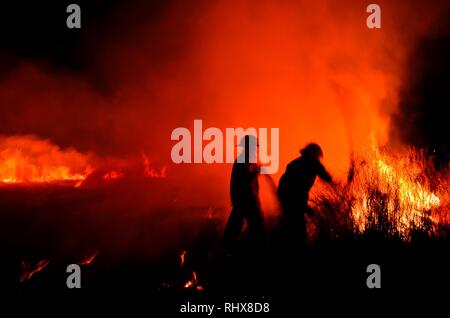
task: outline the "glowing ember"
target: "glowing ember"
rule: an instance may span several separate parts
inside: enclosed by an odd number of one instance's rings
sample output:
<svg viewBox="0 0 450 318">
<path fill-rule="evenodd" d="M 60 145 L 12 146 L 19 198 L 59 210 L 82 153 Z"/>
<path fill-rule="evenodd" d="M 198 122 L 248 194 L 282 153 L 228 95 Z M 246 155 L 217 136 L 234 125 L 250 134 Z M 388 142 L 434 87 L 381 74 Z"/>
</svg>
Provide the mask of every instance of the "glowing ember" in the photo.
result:
<svg viewBox="0 0 450 318">
<path fill-rule="evenodd" d="M 20 282 L 24 282 L 30 279 L 35 274 L 40 271 L 44 268 L 49 264 L 49 260 L 40 260 L 32 269 L 30 264 L 25 262 L 26 261 L 22 261 L 22 268 L 23 272 L 21 276 L 20 277 Z"/>
<path fill-rule="evenodd" d="M 180 253 L 181 266 L 184 266 L 185 261 L 185 257 L 187 253 L 186 251 L 182 251 L 181 255 Z"/>
<path fill-rule="evenodd" d="M 153 178 L 165 178 L 166 176 L 166 167 L 164 167 L 160 170 L 159 171 L 151 167 L 149 158 L 148 157 L 145 153 L 142 152 L 141 155 L 143 160 L 144 166 L 144 172 L 146 177 Z"/>
<path fill-rule="evenodd" d="M 184 288 L 189 288 L 193 287 L 196 283 L 197 281 L 197 277 L 195 272 L 193 272 L 193 276 L 192 280 L 189 280 L 185 283 Z"/>
<path fill-rule="evenodd" d="M 124 177 L 124 174 L 122 172 L 113 170 L 104 174 L 102 178 L 104 180 L 110 180 L 119 179 Z"/>
<path fill-rule="evenodd" d="M 94 259 L 95 259 L 99 252 L 94 253 L 92 256 L 90 256 L 86 257 L 79 262 L 78 264 L 81 265 L 90 265 Z"/>
<path fill-rule="evenodd" d="M 209 206 L 211 207 L 208 207 L 207 214 L 207 219 L 211 220 L 211 218 L 212 220 L 214 215 L 214 211 L 213 207 Z"/>
<path fill-rule="evenodd" d="M 204 287 L 198 284 L 198 280 L 196 272 L 194 271 L 192 274 L 192 279 L 187 281 L 184 285 L 183 287 L 187 289 L 188 288 L 194 288 L 199 291 L 205 290 L 204 289 Z"/>
</svg>

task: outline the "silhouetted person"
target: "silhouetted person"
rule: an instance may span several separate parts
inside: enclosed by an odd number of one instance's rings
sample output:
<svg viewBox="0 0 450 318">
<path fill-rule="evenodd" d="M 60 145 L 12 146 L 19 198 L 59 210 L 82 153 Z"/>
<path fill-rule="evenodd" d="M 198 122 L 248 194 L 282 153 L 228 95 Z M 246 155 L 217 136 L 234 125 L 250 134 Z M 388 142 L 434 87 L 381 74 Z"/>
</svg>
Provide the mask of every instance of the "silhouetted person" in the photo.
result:
<svg viewBox="0 0 450 318">
<path fill-rule="evenodd" d="M 245 220 L 247 223 L 251 237 L 259 248 L 264 245 L 265 235 L 264 221 L 261 209 L 259 194 L 259 189 L 258 176 L 260 173 L 260 167 L 256 161 L 256 155 L 258 146 L 256 137 L 247 134 L 241 141 L 240 146 L 244 146 L 244 150 L 233 164 L 230 186 L 232 209 L 224 233 L 224 240 L 228 248 L 232 248 L 242 230 Z"/>
<path fill-rule="evenodd" d="M 301 156 L 291 162 L 287 165 L 286 170 L 280 180 L 278 190 L 278 196 L 283 212 L 283 223 L 288 239 L 292 243 L 304 243 L 306 238 L 306 226 L 305 213 L 311 213 L 312 209 L 308 206 L 309 192 L 313 185 L 317 176 L 330 184 L 333 180 L 322 164 L 321 160 L 323 153 L 319 145 L 311 143 L 300 151 Z"/>
</svg>

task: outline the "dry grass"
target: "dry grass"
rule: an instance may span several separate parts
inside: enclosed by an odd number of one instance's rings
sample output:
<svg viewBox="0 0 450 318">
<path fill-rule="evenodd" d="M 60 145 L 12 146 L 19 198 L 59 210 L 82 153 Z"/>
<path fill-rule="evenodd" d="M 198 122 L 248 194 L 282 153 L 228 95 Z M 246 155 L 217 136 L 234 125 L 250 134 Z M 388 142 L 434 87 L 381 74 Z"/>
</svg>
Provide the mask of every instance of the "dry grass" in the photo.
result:
<svg viewBox="0 0 450 318">
<path fill-rule="evenodd" d="M 396 238 L 406 241 L 430 238 L 435 239 L 447 237 L 449 232 L 449 211 L 448 196 L 449 176 L 448 169 L 439 171 L 435 169 L 431 160 L 425 156 L 423 152 L 412 149 L 401 155 L 389 156 L 374 148 L 367 156 L 355 156 L 346 181 L 337 183 L 333 188 L 319 182 L 312 194 L 312 204 L 316 213 L 310 229 L 310 238 L 314 240 L 319 239 L 340 239 L 364 236 L 376 237 L 382 239 L 392 239 Z"/>
</svg>

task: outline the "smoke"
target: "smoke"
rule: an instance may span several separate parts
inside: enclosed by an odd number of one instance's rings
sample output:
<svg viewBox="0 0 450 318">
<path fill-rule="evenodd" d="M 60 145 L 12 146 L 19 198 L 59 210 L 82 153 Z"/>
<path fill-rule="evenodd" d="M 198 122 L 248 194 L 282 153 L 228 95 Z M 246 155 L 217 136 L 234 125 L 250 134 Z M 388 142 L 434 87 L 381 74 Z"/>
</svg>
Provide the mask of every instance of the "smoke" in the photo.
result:
<svg viewBox="0 0 450 318">
<path fill-rule="evenodd" d="M 437 116 L 443 128 L 442 102 L 448 101 L 444 83 L 447 78 L 448 34 L 439 31 L 449 4 L 444 1 L 377 1 L 382 9 L 382 29 L 370 31 L 366 26 L 366 1 L 228 1 L 132 1 L 82 1 L 82 30 L 66 30 L 65 25 L 64 5 L 60 4 L 48 12 L 41 8 L 42 1 L 30 8 L 38 10 L 18 17 L 8 11 L 0 22 L 0 173 L 13 153 L 24 165 L 10 164 L 23 170 L 64 167 L 63 173 L 83 174 L 91 164 L 96 170 L 78 188 L 41 185 L 2 187 L 0 193 L 0 220 L 1 246 L 12 267 L 0 271 L 11 281 L 11 269 L 23 259 L 38 257 L 65 264 L 78 261 L 93 251 L 101 252 L 94 263 L 106 260 L 105 272 L 124 263 L 141 264 L 143 259 L 157 260 L 164 254 L 176 255 L 199 239 L 208 249 L 219 237 L 228 214 L 230 165 L 173 165 L 170 159 L 172 130 L 179 127 L 193 128 L 193 119 L 202 119 L 204 127 L 280 128 L 280 171 L 274 177 L 276 182 L 286 166 L 306 143 L 314 141 L 323 147 L 325 164 L 334 176 L 345 176 L 352 152 L 368 146 L 373 140 L 383 145 L 395 139 L 404 142 L 417 141 L 419 145 L 448 144 L 441 129 L 433 126 Z M 267 210 L 277 210 L 277 202 L 270 196 L 267 184 L 261 183 L 263 207 Z M 113 179 L 122 173 L 127 177 Z"/>
<path fill-rule="evenodd" d="M 326 164 L 335 175 L 342 175 L 348 167 L 351 152 L 367 145 L 375 138 L 381 145 L 388 142 L 391 116 L 398 108 L 400 87 L 411 72 L 408 57 L 419 40 L 432 29 L 446 4 L 438 1 L 432 6 L 418 2 L 379 2 L 382 9 L 382 30 L 369 30 L 366 26 L 366 3 L 345 1 L 249 1 L 152 2 L 136 1 L 110 4 L 96 17 L 88 15 L 76 43 L 63 42 L 74 50 L 69 53 L 56 50 L 49 40 L 45 41 L 50 47 L 48 54 L 40 51 L 37 59 L 30 47 L 25 53 L 4 48 L 2 53 L 14 60 L 13 67 L 2 73 L 0 87 L 0 134 L 8 136 L 32 134 L 49 140 L 63 149 L 71 147 L 82 153 L 92 153 L 98 156 L 123 158 L 145 152 L 156 167 L 169 166 L 168 173 L 176 176 L 194 189 L 205 189 L 214 180 L 217 191 L 226 199 L 230 167 L 221 165 L 170 165 L 170 132 L 177 127 L 193 128 L 193 119 L 202 119 L 206 127 L 273 127 L 280 128 L 280 176 L 285 165 L 296 156 L 303 145 L 311 141 L 318 142 L 324 150 Z"/>
</svg>

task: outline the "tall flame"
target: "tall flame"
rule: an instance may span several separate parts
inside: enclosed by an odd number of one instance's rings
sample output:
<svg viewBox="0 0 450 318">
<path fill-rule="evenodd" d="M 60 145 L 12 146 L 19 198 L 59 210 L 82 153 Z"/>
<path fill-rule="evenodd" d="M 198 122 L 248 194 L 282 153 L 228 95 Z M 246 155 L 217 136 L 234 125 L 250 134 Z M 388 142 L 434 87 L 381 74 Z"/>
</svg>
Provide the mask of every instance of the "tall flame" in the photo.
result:
<svg viewBox="0 0 450 318">
<path fill-rule="evenodd" d="M 413 149 L 403 152 L 389 153 L 382 150 L 375 144 L 366 151 L 359 155 L 354 160 L 346 184 L 332 189 L 327 187 L 318 186 L 312 196 L 312 201 L 316 203 L 320 217 L 325 218 L 325 222 L 329 228 L 334 227 L 333 233 L 350 228 L 361 233 L 371 229 L 390 236 L 398 236 L 405 240 L 409 240 L 413 231 L 418 230 L 429 235 L 436 234 L 439 227 L 449 222 L 448 188 L 450 179 L 447 171 L 437 171 L 432 162 L 423 152 Z"/>
<path fill-rule="evenodd" d="M 356 222 L 360 230 L 364 230 L 372 213 L 383 213 L 401 235 L 407 236 L 413 225 L 422 224 L 425 220 L 436 222 L 431 213 L 432 210 L 439 207 L 441 203 L 441 199 L 437 193 L 431 190 L 431 175 L 427 175 L 427 162 L 422 153 L 411 150 L 405 155 L 389 155 L 381 153 L 377 146 L 372 146 L 365 160 L 361 164 L 352 188 L 352 193 L 356 200 L 353 212 Z"/>
<path fill-rule="evenodd" d="M 187 281 L 184 285 L 183 287 L 187 289 L 193 288 L 194 289 L 198 291 L 203 291 L 204 289 L 204 287 L 200 285 L 197 277 L 197 274 L 194 270 L 192 273 L 192 279 Z"/>
</svg>

